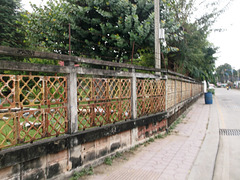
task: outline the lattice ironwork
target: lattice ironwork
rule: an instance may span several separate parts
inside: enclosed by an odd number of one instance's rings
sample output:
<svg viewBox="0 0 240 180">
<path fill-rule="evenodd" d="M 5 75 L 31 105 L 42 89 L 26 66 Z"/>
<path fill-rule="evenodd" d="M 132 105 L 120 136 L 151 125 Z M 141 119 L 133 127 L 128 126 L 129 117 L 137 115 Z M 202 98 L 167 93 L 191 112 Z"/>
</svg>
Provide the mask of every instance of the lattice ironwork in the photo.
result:
<svg viewBox="0 0 240 180">
<path fill-rule="evenodd" d="M 138 99 L 137 106 L 137 111 L 138 117 L 145 115 L 151 114 L 163 111 L 165 110 L 165 80 L 142 79 L 141 79 L 138 79 L 137 82 L 137 95 Z"/>
<path fill-rule="evenodd" d="M 131 118 L 131 101 L 129 100 L 123 100 L 125 101 L 121 101 L 120 108 L 121 116 L 119 117 L 123 120 L 126 120 Z"/>
<path fill-rule="evenodd" d="M 184 101 L 186 98 L 186 83 L 184 82 L 182 82 L 182 99 L 180 100 Z"/>
<path fill-rule="evenodd" d="M 94 109 L 93 105 L 79 105 L 78 108 L 78 129 L 80 130 L 84 130 L 88 128 L 92 127 L 93 123 L 92 117 L 93 107 Z"/>
<path fill-rule="evenodd" d="M 47 136 L 58 136 L 58 135 L 66 133 L 68 130 L 67 110 L 67 108 L 65 107 L 56 107 L 54 108 L 46 109 L 46 120 Z"/>
<path fill-rule="evenodd" d="M 187 98 L 193 97 L 192 96 L 192 84 L 191 83 L 187 83 Z"/>
<path fill-rule="evenodd" d="M 151 113 L 151 102 L 150 98 L 140 98 L 142 99 L 138 99 L 137 104 L 137 116 L 140 117 Z"/>
<path fill-rule="evenodd" d="M 26 106 L 43 105 L 44 103 L 44 77 L 42 76 L 36 76 L 22 75 L 18 75 L 17 78 L 18 89 L 17 96 L 19 99 L 20 105 L 21 107 Z"/>
<path fill-rule="evenodd" d="M 54 76 L 48 76 L 47 79 L 47 103 L 48 105 L 55 104 L 62 104 L 67 102 L 67 81 L 66 77 Z"/>
<path fill-rule="evenodd" d="M 83 101 L 89 101 L 93 100 L 93 83 L 92 78 L 78 77 L 77 88 L 78 98 L 78 102 Z"/>
<path fill-rule="evenodd" d="M 103 78 L 95 78 L 97 79 L 93 79 L 93 99 L 99 101 L 107 100 L 108 90 L 107 92 L 108 87 L 107 89 L 108 82 L 107 84 L 107 79 Z"/>
<path fill-rule="evenodd" d="M 122 120 L 121 113 L 122 109 L 121 107 L 121 103 L 117 101 L 116 102 L 112 102 L 108 103 L 108 107 L 107 105 L 108 109 L 109 117 L 109 122 L 111 123 L 119 121 L 121 118 Z"/>
<path fill-rule="evenodd" d="M 95 103 L 93 107 L 94 107 L 94 113 L 92 113 L 93 121 L 93 126 L 101 126 L 107 124 L 108 124 L 108 118 L 107 114 L 108 116 L 107 107 L 107 103 Z"/>
<path fill-rule="evenodd" d="M 2 148 L 14 145 L 17 143 L 17 130 L 16 117 L 15 113 L 0 113 L 0 149 L 2 149 Z"/>
<path fill-rule="evenodd" d="M 176 81 L 176 91 L 177 89 L 176 98 L 176 103 L 180 103 L 182 99 L 182 88 L 181 81 Z"/>
<path fill-rule="evenodd" d="M 144 81 L 145 80 L 137 79 L 137 97 L 144 97 L 145 91 L 144 92 L 145 86 L 144 85 Z"/>
<path fill-rule="evenodd" d="M 160 84 L 159 88 L 161 88 L 159 90 L 160 94 L 158 95 L 165 96 L 166 94 L 166 81 L 164 80 L 160 80 Z M 164 100 L 165 102 L 165 99 Z"/>
<path fill-rule="evenodd" d="M 17 113 L 18 121 L 18 129 L 19 127 L 18 136 L 18 140 L 20 143 L 31 142 L 38 139 L 45 137 L 45 121 L 43 120 L 44 116 L 44 112 L 43 109 L 38 109 L 40 110 L 35 110 L 21 111 Z"/>
<path fill-rule="evenodd" d="M 35 140 L 50 136 L 56 136 L 64 133 L 68 131 L 67 108 L 63 106 L 67 101 L 67 82 L 65 77 L 50 76 L 14 75 L 0 75 L 0 148 L 14 145 L 18 143 L 24 143 L 31 142 Z"/>
<path fill-rule="evenodd" d="M 122 79 L 112 79 L 114 78 L 108 80 L 109 86 L 108 84 L 109 99 L 118 99 L 120 98 L 122 93 L 121 92 L 122 85 L 121 80 Z"/>
<path fill-rule="evenodd" d="M 175 92 L 176 94 L 175 89 L 175 81 L 173 80 L 169 80 L 171 79 L 167 80 L 167 108 L 170 108 L 174 106 L 175 102 Z"/>
<path fill-rule="evenodd" d="M 0 108 L 11 108 L 15 107 L 15 76 L 13 75 L 0 75 Z"/>
<path fill-rule="evenodd" d="M 152 99 L 151 97 L 152 107 L 151 113 L 156 113 L 160 112 L 164 110 L 164 106 L 163 99 L 160 97 L 153 97 Z"/>
<path fill-rule="evenodd" d="M 121 87 L 121 91 L 120 89 L 121 96 L 119 97 L 126 99 L 130 99 L 131 97 L 131 80 L 129 79 L 121 79 L 120 85 Z"/>
<path fill-rule="evenodd" d="M 119 121 L 130 119 L 131 115 L 131 79 L 115 78 L 98 78 L 82 77 L 78 77 L 78 86 L 77 84 L 78 90 L 78 128 L 81 130 L 96 126 L 101 126 L 109 123 L 113 123 Z"/>
</svg>

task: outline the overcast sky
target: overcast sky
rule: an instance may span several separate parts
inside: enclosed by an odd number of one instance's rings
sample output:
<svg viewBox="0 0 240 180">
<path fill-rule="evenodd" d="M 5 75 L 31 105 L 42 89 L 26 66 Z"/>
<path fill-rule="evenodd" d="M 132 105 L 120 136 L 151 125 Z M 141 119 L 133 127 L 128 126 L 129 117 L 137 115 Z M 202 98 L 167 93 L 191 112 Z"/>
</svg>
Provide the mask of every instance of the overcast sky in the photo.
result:
<svg viewBox="0 0 240 180">
<path fill-rule="evenodd" d="M 221 28 L 226 30 L 223 32 L 212 32 L 210 36 L 209 37 L 209 41 L 215 45 L 213 46 L 219 47 L 218 53 L 215 55 L 219 58 L 216 62 L 216 67 L 225 63 L 229 64 L 236 69 L 240 69 L 240 59 L 239 55 L 240 49 L 239 42 L 240 44 L 240 22 L 238 19 L 240 16 L 240 0 L 233 0 L 232 4 L 229 7 L 225 13 L 221 15 L 217 22 L 214 26 L 216 28 Z M 31 8 L 29 4 L 30 1 L 35 4 L 40 5 L 40 4 L 44 4 L 47 0 L 22 0 L 22 4 L 23 4 L 25 9 L 31 11 Z"/>
<path fill-rule="evenodd" d="M 240 1 L 238 0 L 234 0 L 225 13 L 221 15 L 221 16 L 217 22 L 213 27 L 226 29 L 226 31 L 222 32 L 214 32 L 210 34 L 209 41 L 212 42 L 215 46 L 219 47 L 218 54 L 217 52 L 218 59 L 216 63 L 216 66 L 223 65 L 221 64 L 227 63 L 229 64 L 236 69 L 240 69 L 240 59 L 239 55 L 240 49 L 239 50 L 240 36 L 240 23 L 239 19 L 240 15 Z"/>
</svg>

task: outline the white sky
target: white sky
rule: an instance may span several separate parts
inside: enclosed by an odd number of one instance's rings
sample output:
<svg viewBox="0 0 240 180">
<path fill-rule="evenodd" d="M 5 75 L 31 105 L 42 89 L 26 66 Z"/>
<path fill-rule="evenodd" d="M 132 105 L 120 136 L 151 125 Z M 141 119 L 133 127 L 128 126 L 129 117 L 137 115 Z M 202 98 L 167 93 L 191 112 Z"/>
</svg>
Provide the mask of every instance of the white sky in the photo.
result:
<svg viewBox="0 0 240 180">
<path fill-rule="evenodd" d="M 31 11 L 32 8 L 31 7 L 29 2 L 33 3 L 31 4 L 36 4 L 37 6 L 45 4 L 47 1 L 48 0 L 21 0 L 21 2 L 23 6 L 23 8 L 29 11 Z"/>
<path fill-rule="evenodd" d="M 240 16 L 240 0 L 233 0 L 232 4 L 231 4 L 226 12 L 220 16 L 217 22 L 214 26 L 217 30 L 217 28 L 227 29 L 223 32 L 212 32 L 210 36 L 209 37 L 209 41 L 214 44 L 215 47 L 219 47 L 218 53 L 216 55 L 218 58 L 216 62 L 216 67 L 217 67 L 226 63 L 230 64 L 233 68 L 238 69 L 240 69 L 240 58 L 238 54 L 240 51 L 239 45 L 240 41 L 240 22 L 238 19 Z M 30 1 L 34 4 L 40 5 L 41 3 L 42 5 L 48 0 L 22 0 L 22 2 L 24 9 L 31 11 L 31 8 L 29 3 Z"/>
<path fill-rule="evenodd" d="M 209 41 L 213 43 L 216 47 L 220 47 L 219 48 L 217 55 L 218 59 L 216 62 L 216 67 L 223 64 L 227 63 L 237 70 L 238 69 L 240 69 L 240 59 L 239 55 L 240 49 L 239 50 L 240 36 L 240 20 L 239 22 L 240 14 L 240 1 L 238 0 L 234 0 L 225 13 L 221 15 L 215 26 L 213 27 L 226 29 L 226 31 L 222 32 L 212 32 L 209 38 Z"/>
</svg>

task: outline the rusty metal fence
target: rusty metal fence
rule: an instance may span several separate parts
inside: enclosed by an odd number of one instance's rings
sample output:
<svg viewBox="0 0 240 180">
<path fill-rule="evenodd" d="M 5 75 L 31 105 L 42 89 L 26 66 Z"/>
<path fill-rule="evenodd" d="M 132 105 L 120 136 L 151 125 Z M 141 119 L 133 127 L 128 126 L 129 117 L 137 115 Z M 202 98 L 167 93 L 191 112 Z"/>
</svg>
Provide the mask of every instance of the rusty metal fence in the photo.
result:
<svg viewBox="0 0 240 180">
<path fill-rule="evenodd" d="M 62 55 L 18 49 L 0 46 L 0 54 L 6 55 L 61 60 L 67 62 L 67 66 L 34 64 L 1 60 L 0 70 L 6 70 L 30 72 L 30 75 L 18 75 L 0 74 L 0 149 L 19 144 L 31 142 L 45 138 L 58 136 L 67 133 L 71 134 L 91 128 L 128 120 L 134 119 L 152 114 L 164 112 L 178 104 L 202 92 L 202 85 L 181 75 L 176 74 L 175 78 L 168 78 L 168 74 L 164 75 L 158 75 L 150 73 L 138 73 L 134 70 L 141 70 L 154 72 L 160 72 L 160 70 L 152 68 L 148 68 L 126 64 L 120 64 L 112 62 L 106 62 L 98 60 L 87 59 L 71 56 Z M 112 70 L 76 67 L 76 63 L 82 63 L 98 65 L 103 65 L 107 67 L 116 67 L 121 70 Z M 31 72 L 58 73 L 64 74 L 61 76 L 43 76 L 31 75 Z"/>
<path fill-rule="evenodd" d="M 131 118 L 131 79 L 121 78 L 94 78 L 78 77 L 78 82 L 77 80 L 78 86 L 77 92 L 78 102 L 78 130 L 84 130 L 96 126 L 100 126 L 111 123 L 114 123 L 118 121 L 126 120 Z"/>
<path fill-rule="evenodd" d="M 68 101 L 67 92 L 68 88 L 67 81 L 67 77 L 63 76 L 43 76 L 21 75 L 0 75 L 0 149 L 6 147 L 22 143 L 32 142 L 39 139 L 67 133 L 69 124 L 67 103 Z M 132 86 L 131 78 L 102 78 L 86 77 L 80 74 L 77 78 L 77 98 L 78 130 L 84 130 L 90 128 L 113 123 L 120 121 L 127 120 L 132 118 Z M 189 83 L 176 80 L 155 79 L 143 78 L 138 78 L 136 83 L 137 95 L 137 117 L 140 117 L 165 111 L 166 107 L 170 108 L 183 101 L 201 92 L 201 85 L 188 82 Z M 166 94 L 166 86 L 167 88 L 167 97 Z"/>
<path fill-rule="evenodd" d="M 165 111 L 165 92 L 166 94 L 165 87 L 165 80 L 155 79 L 138 79 L 137 82 L 137 116 L 140 117 L 145 115 L 152 114 L 159 112 Z"/>
<path fill-rule="evenodd" d="M 66 77 L 37 76 L 27 75 L 0 75 L 0 149 L 4 147 L 15 145 L 21 143 L 31 142 L 35 140 L 45 138 L 45 137 L 56 136 L 66 133 L 68 130 L 67 109 L 65 105 L 67 101 L 67 84 Z"/>
<path fill-rule="evenodd" d="M 203 86 L 201 83 L 191 82 L 185 80 L 167 79 L 167 109 L 174 107 L 177 104 L 184 101 L 201 93 L 202 91 L 203 93 Z"/>
</svg>

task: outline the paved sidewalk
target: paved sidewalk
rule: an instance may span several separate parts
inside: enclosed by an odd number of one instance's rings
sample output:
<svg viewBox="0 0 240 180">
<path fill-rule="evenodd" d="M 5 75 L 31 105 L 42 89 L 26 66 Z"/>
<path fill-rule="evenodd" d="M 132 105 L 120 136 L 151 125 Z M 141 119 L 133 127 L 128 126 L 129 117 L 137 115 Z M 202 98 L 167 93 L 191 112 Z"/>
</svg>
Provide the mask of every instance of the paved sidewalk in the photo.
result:
<svg viewBox="0 0 240 180">
<path fill-rule="evenodd" d="M 208 161 L 215 162 L 215 157 L 211 155 L 211 158 L 206 159 L 205 153 L 207 152 L 207 147 L 211 142 L 208 137 L 208 143 L 203 143 L 206 134 L 210 133 L 207 130 L 210 117 L 216 120 L 216 116 L 212 116 L 213 112 L 212 110 L 214 105 L 205 105 L 203 96 L 198 101 L 191 106 L 189 111 L 186 116 L 178 126 L 177 126 L 172 134 L 163 139 L 157 139 L 146 147 L 144 147 L 142 151 L 138 153 L 129 161 L 125 163 L 115 170 L 102 175 L 95 175 L 90 179 L 105 180 L 156 180 L 165 180 L 163 179 L 174 180 L 194 179 L 201 176 L 199 173 L 198 169 L 203 169 Z M 203 173 L 208 173 L 209 175 L 206 179 L 211 176 L 214 166 L 215 165 L 211 163 Z M 209 125 L 212 128 L 216 122 L 215 121 Z M 216 149 L 214 147 L 210 150 L 215 153 Z M 200 151 L 202 144 L 206 147 Z"/>
</svg>

